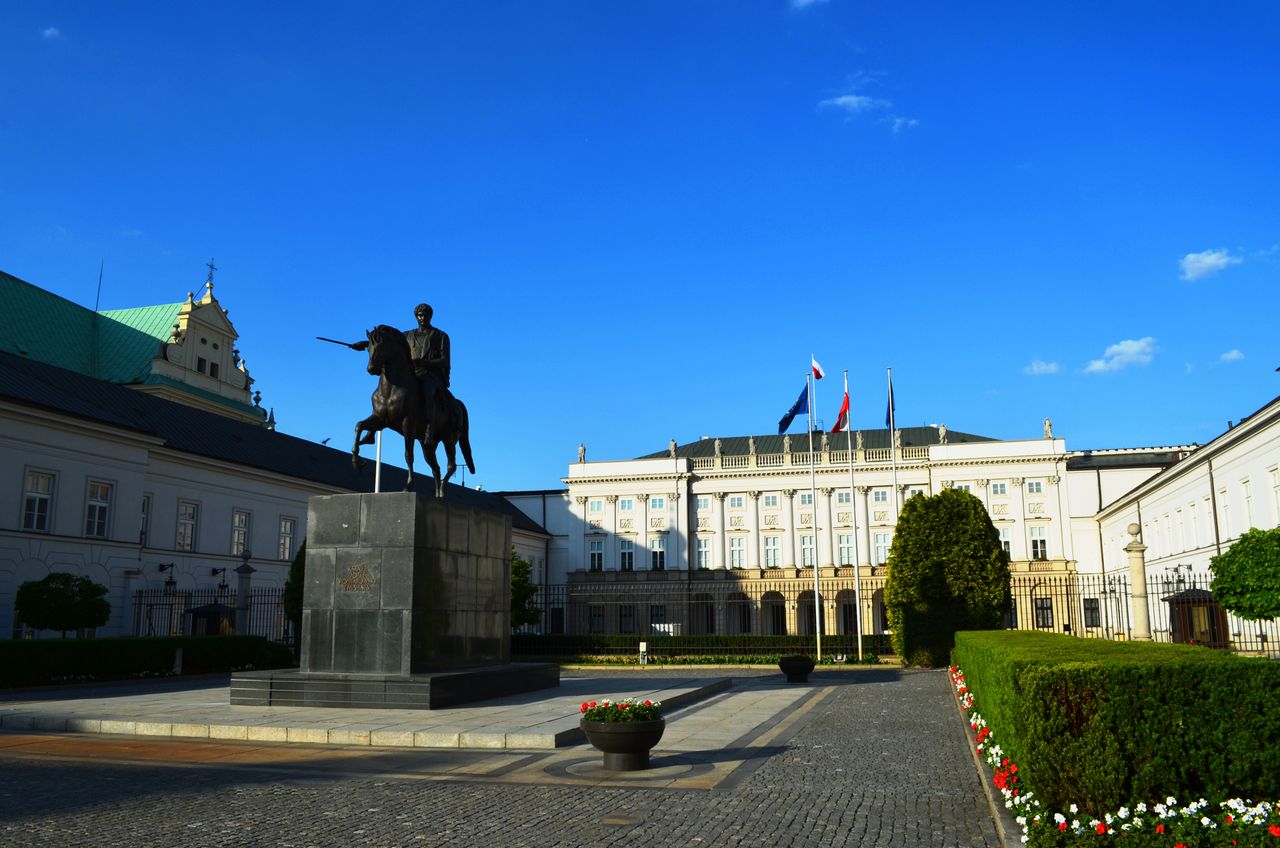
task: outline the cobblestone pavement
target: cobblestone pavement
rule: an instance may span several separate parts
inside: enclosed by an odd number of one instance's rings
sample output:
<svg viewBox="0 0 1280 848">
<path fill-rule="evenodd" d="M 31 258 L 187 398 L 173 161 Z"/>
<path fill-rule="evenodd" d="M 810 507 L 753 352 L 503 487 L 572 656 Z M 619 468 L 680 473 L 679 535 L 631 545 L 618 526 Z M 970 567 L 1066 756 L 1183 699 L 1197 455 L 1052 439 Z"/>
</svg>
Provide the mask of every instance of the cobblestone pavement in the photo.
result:
<svg viewBox="0 0 1280 848">
<path fill-rule="evenodd" d="M 995 846 L 1000 845 L 943 672 L 880 670 L 815 674 L 814 697 L 761 733 L 769 742 L 751 754 L 722 752 L 720 758 L 741 761 L 709 790 L 564 783 L 566 753 L 528 755 L 561 763 L 523 781 L 514 767 L 487 775 L 416 776 L 296 765 L 246 768 L 69 759 L 0 757 L 0 846 L 164 846 L 468 846 L 584 846 L 611 843 L 648 846 Z M 730 705 L 728 698 L 690 709 L 713 710 Z M 585 764 L 592 752 L 578 748 L 577 760 Z M 360 753 L 361 764 L 386 755 Z"/>
</svg>

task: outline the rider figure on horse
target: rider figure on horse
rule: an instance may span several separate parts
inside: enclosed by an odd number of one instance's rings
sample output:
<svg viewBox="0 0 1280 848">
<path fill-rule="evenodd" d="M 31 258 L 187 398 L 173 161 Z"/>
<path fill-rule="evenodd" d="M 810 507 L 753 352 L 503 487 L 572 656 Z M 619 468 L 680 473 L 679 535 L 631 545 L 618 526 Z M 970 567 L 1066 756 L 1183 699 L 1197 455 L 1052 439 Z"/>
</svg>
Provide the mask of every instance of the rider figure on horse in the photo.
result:
<svg viewBox="0 0 1280 848">
<path fill-rule="evenodd" d="M 418 379 L 424 407 L 429 407 L 432 402 L 443 402 L 446 409 L 453 410 L 454 398 L 450 390 L 450 342 L 448 334 L 430 324 L 433 313 L 431 306 L 421 302 L 413 309 L 418 326 L 403 333 L 410 348 L 414 372 Z M 354 350 L 367 350 L 369 343 L 364 341 L 351 345 Z"/>
</svg>

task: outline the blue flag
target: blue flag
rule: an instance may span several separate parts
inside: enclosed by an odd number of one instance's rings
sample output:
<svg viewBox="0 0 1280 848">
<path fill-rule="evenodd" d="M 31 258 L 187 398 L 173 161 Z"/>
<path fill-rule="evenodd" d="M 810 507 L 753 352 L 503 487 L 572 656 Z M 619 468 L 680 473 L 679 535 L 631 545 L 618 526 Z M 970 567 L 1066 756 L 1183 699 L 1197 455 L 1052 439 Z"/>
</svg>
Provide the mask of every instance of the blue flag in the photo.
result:
<svg viewBox="0 0 1280 848">
<path fill-rule="evenodd" d="M 893 420 L 896 409 L 892 384 L 890 376 L 888 387 L 888 398 L 885 423 L 887 428 L 893 429 Z"/>
<path fill-rule="evenodd" d="M 808 414 L 808 386 L 807 382 L 799 397 L 779 422 L 778 434 L 781 435 L 788 429 L 797 415 L 803 413 Z"/>
</svg>

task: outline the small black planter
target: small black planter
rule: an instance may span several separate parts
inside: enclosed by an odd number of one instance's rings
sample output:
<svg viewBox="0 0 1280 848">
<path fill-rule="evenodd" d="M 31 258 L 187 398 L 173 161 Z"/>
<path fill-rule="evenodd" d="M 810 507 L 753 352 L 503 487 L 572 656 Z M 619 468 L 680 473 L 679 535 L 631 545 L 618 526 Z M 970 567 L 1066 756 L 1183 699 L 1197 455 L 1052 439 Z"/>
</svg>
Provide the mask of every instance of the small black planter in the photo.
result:
<svg viewBox="0 0 1280 848">
<path fill-rule="evenodd" d="M 649 768 L 649 752 L 660 740 L 665 730 L 665 720 L 661 718 L 649 721 L 625 722 L 590 721 L 584 718 L 580 720 L 580 725 L 592 745 L 604 753 L 603 766 L 606 770 L 617 771 L 643 770 Z"/>
<path fill-rule="evenodd" d="M 780 669 L 786 676 L 788 682 L 797 683 L 807 682 L 809 673 L 813 671 L 816 663 L 812 657 L 800 655 L 781 656 L 779 663 Z"/>
</svg>

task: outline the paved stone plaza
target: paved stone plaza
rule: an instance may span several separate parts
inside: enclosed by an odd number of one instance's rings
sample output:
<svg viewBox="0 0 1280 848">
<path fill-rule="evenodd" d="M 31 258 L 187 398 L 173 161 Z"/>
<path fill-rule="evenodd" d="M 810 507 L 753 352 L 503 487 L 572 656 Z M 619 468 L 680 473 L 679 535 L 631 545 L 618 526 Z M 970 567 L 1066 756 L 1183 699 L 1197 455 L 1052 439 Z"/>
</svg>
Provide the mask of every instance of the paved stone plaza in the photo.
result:
<svg viewBox="0 0 1280 848">
<path fill-rule="evenodd" d="M 666 686 L 733 675 L 733 688 L 673 712 L 649 773 L 609 774 L 599 768 L 599 754 L 584 745 L 546 749 L 405 748 L 26 731 L 0 733 L 0 845 L 63 846 L 584 846 L 610 843 L 649 846 L 998 846 L 1000 842 L 943 672 L 882 669 L 817 672 L 809 685 L 785 685 L 777 672 L 660 672 Z M 591 676 L 600 696 L 635 687 L 635 673 L 592 671 L 565 674 Z"/>
</svg>

